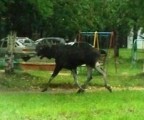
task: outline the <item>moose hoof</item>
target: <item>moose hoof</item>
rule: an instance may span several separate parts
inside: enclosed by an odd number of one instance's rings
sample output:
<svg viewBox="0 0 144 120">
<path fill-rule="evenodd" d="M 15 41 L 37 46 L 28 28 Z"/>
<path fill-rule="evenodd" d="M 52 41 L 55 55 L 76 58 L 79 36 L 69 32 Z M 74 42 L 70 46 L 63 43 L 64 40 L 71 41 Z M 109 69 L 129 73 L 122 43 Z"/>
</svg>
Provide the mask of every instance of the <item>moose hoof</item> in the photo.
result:
<svg viewBox="0 0 144 120">
<path fill-rule="evenodd" d="M 106 85 L 105 87 L 107 88 L 109 92 L 112 92 L 112 88 L 110 86 Z"/>
<path fill-rule="evenodd" d="M 80 89 L 76 92 L 79 93 L 84 93 L 86 91 L 84 89 Z"/>
</svg>

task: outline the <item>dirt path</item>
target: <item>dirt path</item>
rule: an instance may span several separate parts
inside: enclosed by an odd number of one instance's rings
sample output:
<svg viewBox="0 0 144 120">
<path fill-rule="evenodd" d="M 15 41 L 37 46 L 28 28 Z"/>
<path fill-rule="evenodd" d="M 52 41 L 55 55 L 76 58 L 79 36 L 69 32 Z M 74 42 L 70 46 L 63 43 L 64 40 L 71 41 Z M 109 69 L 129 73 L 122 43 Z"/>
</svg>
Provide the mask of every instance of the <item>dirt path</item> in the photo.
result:
<svg viewBox="0 0 144 120">
<path fill-rule="evenodd" d="M 76 88 L 51 88 L 49 89 L 45 92 L 41 92 L 41 89 L 37 89 L 25 90 L 8 89 L 3 89 L 1 90 L 0 88 L 0 93 L 11 93 L 15 92 L 26 93 L 48 93 L 53 94 L 62 93 L 66 94 L 71 93 L 75 93 L 79 90 Z M 134 91 L 144 91 L 144 88 L 142 87 L 128 87 L 124 88 L 123 86 L 123 88 L 117 87 L 112 87 L 112 90 L 113 92 L 118 91 L 127 91 L 125 90 Z M 91 86 L 87 88 L 85 92 L 87 93 L 94 92 L 103 91 L 110 92 L 104 87 L 91 87 Z"/>
</svg>

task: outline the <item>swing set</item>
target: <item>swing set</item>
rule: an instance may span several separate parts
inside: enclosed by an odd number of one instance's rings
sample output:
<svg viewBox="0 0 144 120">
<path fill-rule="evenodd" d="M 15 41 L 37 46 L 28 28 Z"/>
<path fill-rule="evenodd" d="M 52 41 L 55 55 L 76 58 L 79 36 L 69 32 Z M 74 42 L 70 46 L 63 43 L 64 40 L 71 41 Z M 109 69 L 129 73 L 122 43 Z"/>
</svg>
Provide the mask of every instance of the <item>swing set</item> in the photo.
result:
<svg viewBox="0 0 144 120">
<path fill-rule="evenodd" d="M 77 42 L 78 41 L 79 42 L 83 42 L 81 41 L 87 42 L 92 45 L 93 45 L 93 47 L 98 49 L 99 50 L 102 48 L 100 47 L 107 49 L 112 48 L 113 40 L 113 34 L 114 36 L 113 32 L 80 32 L 78 38 Z M 101 39 L 104 40 L 106 41 L 101 41 Z M 102 39 L 103 36 L 104 39 Z"/>
<path fill-rule="evenodd" d="M 98 49 L 101 53 L 101 59 L 102 57 L 101 61 L 104 67 L 105 67 L 105 64 L 107 60 L 106 60 L 108 55 L 110 51 L 110 47 L 111 48 L 113 47 L 114 39 L 114 33 L 112 32 L 79 32 L 77 40 L 77 42 L 87 42 L 93 46 L 94 48 Z"/>
</svg>

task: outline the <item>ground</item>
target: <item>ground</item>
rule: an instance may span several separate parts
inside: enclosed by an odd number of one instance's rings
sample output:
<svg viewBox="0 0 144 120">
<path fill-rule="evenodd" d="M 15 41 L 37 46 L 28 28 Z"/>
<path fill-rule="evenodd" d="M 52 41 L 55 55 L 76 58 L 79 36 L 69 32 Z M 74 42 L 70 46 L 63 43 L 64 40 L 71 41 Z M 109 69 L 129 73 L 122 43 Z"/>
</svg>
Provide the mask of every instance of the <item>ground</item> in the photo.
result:
<svg viewBox="0 0 144 120">
<path fill-rule="evenodd" d="M 42 78 L 35 77 L 30 75 L 26 73 L 20 73 L 11 75 L 7 75 L 3 72 L 5 71 L 0 71 L 0 91 L 7 92 L 41 92 L 42 89 L 44 85 L 43 80 L 40 79 Z M 51 83 L 50 88 L 45 92 L 52 93 L 68 93 L 75 92 L 79 89 L 76 86 L 71 83 Z M 128 87 L 120 86 L 111 86 L 113 91 L 124 90 L 144 90 L 144 87 L 140 86 L 126 86 Z M 101 85 L 94 85 L 92 84 L 87 87 L 86 92 L 91 92 L 103 90 L 107 91 L 107 89 Z M 65 76 L 68 74 L 66 73 L 62 73 L 60 74 Z M 142 75 L 143 77 L 143 74 Z"/>
</svg>

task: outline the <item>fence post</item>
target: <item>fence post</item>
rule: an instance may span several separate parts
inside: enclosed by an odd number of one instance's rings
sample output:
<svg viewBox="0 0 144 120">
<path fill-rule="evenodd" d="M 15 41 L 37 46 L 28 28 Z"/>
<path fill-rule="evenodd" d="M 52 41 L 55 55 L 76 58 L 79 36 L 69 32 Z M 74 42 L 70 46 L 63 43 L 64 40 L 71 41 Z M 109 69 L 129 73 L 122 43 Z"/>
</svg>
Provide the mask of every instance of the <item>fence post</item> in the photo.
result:
<svg viewBox="0 0 144 120">
<path fill-rule="evenodd" d="M 7 53 L 5 55 L 5 64 L 6 62 L 5 67 L 5 73 L 10 73 L 14 72 L 14 49 L 15 45 L 16 33 L 12 32 L 8 35 L 7 48 Z"/>
</svg>

